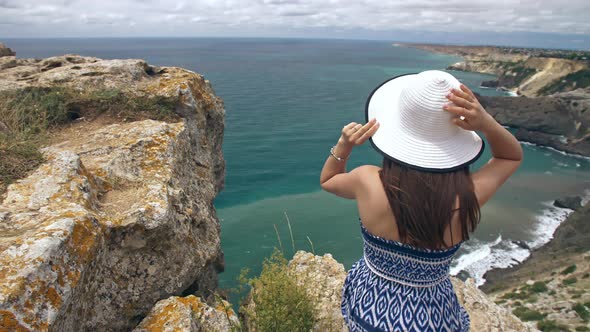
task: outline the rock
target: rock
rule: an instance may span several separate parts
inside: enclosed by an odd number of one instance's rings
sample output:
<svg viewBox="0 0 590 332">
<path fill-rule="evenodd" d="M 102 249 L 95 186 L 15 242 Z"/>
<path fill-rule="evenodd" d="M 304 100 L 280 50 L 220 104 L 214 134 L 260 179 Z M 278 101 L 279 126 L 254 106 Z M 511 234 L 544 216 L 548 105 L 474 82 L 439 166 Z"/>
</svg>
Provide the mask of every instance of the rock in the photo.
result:
<svg viewBox="0 0 590 332">
<path fill-rule="evenodd" d="M 521 141 L 531 142 L 540 145 L 552 147 L 559 150 L 579 155 L 590 156 L 590 110 L 590 91 L 581 89 L 571 92 L 558 94 L 547 97 L 528 98 L 524 97 L 494 97 L 478 96 L 478 100 L 486 110 L 490 114 L 501 124 L 517 129 L 515 136 Z"/>
<path fill-rule="evenodd" d="M 469 279 L 464 283 L 457 279 L 452 278 L 453 286 L 460 302 L 469 313 L 471 324 L 470 331 L 538 331 L 527 325 L 521 321 L 515 316 L 507 310 L 496 304 L 491 300 L 481 291 L 477 287 L 473 279 Z"/>
<path fill-rule="evenodd" d="M 306 288 L 308 294 L 313 301 L 316 312 L 318 321 L 314 326 L 313 331 L 348 331 L 343 319 L 340 308 L 343 283 L 346 276 L 346 272 L 343 265 L 335 260 L 329 253 L 322 256 L 316 256 L 310 253 L 302 251 L 298 251 L 289 263 L 289 267 L 293 274 L 297 276 L 297 280 L 300 285 L 306 285 L 313 286 Z"/>
<path fill-rule="evenodd" d="M 16 53 L 11 49 L 7 47 L 2 43 L 0 43 L 0 57 L 11 56 L 16 56 Z"/>
<path fill-rule="evenodd" d="M 499 81 L 497 80 L 490 80 L 488 81 L 482 81 L 481 86 L 481 87 L 490 88 L 497 88 L 499 85 Z"/>
<path fill-rule="evenodd" d="M 321 256 L 315 256 L 309 253 L 299 251 L 288 265 L 297 276 L 299 282 L 304 285 L 309 285 L 308 292 L 314 299 L 319 301 L 316 307 L 321 316 L 318 324 L 314 327 L 314 331 L 347 331 L 341 315 L 340 306 L 342 287 L 346 274 L 342 265 L 336 261 L 328 254 Z M 460 302 L 470 314 L 472 331 L 536 331 L 525 324 L 505 309 L 497 305 L 478 289 L 472 279 L 468 279 L 465 283 L 456 278 L 451 278 L 457 295 Z"/>
<path fill-rule="evenodd" d="M 582 198 L 579 196 L 566 196 L 568 197 L 563 197 L 555 200 L 554 202 L 554 206 L 561 208 L 565 208 L 573 210 L 577 210 L 582 207 L 581 201 L 582 203 Z"/>
<path fill-rule="evenodd" d="M 469 272 L 465 270 L 462 270 L 455 276 L 459 279 L 463 281 L 464 281 L 471 277 Z"/>
<path fill-rule="evenodd" d="M 158 331 L 165 332 L 181 331 L 192 332 L 220 332 L 239 331 L 240 323 L 238 318 L 228 302 L 224 300 L 218 300 L 211 306 L 205 303 L 198 297 L 190 295 L 186 297 L 180 297 L 174 296 L 164 300 L 158 301 L 148 315 L 133 331 L 136 332 L 154 332 Z"/>
<path fill-rule="evenodd" d="M 590 262 L 590 256 L 583 257 L 587 253 L 590 240 L 590 203 L 586 205 L 570 214 L 558 227 L 554 233 L 552 238 L 548 243 L 541 247 L 531 251 L 531 255 L 522 263 L 505 269 L 492 269 L 484 274 L 485 284 L 480 287 L 485 293 L 495 293 L 520 287 L 524 282 L 535 275 L 538 281 L 541 275 L 553 272 L 557 275 L 566 268 L 575 263 L 580 270 L 581 262 Z M 550 275 L 546 278 L 552 281 L 547 283 L 550 288 L 562 287 L 561 283 L 554 276 Z"/>
<path fill-rule="evenodd" d="M 524 241 L 520 240 L 512 240 L 511 242 L 516 245 L 523 249 L 530 250 L 530 246 Z"/>
<path fill-rule="evenodd" d="M 93 84 L 134 91 L 149 96 L 164 96 L 176 101 L 176 111 L 182 118 L 176 124 L 150 120 L 107 125 L 82 121 L 72 125 L 62 141 L 42 150 L 47 161 L 29 176 L 9 186 L 0 206 L 0 330 L 111 331 L 129 330 L 136 326 L 158 300 L 181 294 L 205 294 L 216 288 L 218 271 L 223 270 L 223 256 L 220 245 L 220 227 L 212 201 L 223 186 L 225 165 L 221 148 L 224 112 L 222 101 L 215 95 L 208 81 L 196 73 L 178 68 L 154 68 L 139 60 L 104 60 L 74 56 L 64 56 L 42 61 L 31 61 L 22 66 L 34 68 L 31 84 L 64 84 L 82 88 Z M 7 81 L 19 66 L 0 71 L 0 87 L 13 84 L 16 89 L 24 84 Z M 85 76 L 79 73 L 101 73 Z M 42 72 L 39 68 L 52 68 Z"/>
<path fill-rule="evenodd" d="M 179 79 L 173 75 L 166 75 L 165 71 L 175 71 L 181 75 L 180 68 L 160 68 L 148 65 L 144 60 L 136 59 L 123 59 L 102 60 L 98 58 L 69 54 L 40 60 L 32 59 L 17 59 L 13 57 L 4 57 L 8 60 L 0 60 L 0 90 L 20 88 L 31 86 L 69 86 L 79 89 L 91 87 L 116 88 L 123 90 L 142 90 L 145 86 L 154 84 L 160 79 L 174 78 Z M 202 77 L 187 70 L 182 70 L 185 75 L 194 74 L 202 79 Z"/>
</svg>

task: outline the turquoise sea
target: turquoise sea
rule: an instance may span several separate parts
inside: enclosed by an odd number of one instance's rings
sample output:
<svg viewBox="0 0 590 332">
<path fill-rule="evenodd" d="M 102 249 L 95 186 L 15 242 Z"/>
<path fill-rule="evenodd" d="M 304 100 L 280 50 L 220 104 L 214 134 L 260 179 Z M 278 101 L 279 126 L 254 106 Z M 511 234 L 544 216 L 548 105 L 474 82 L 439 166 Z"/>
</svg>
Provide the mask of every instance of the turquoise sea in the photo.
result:
<svg viewBox="0 0 590 332">
<path fill-rule="evenodd" d="M 184 67 L 202 74 L 211 81 L 217 94 L 224 99 L 226 110 L 226 127 L 223 148 L 227 165 L 226 186 L 215 202 L 222 227 L 222 242 L 227 270 L 220 275 L 220 287 L 229 288 L 237 286 L 236 277 L 242 268 L 249 267 L 253 273 L 259 272 L 261 261 L 278 245 L 275 224 L 287 256 L 291 254 L 292 248 L 286 216 L 290 219 L 295 249 L 311 250 L 311 242 L 316 254 L 330 253 L 347 268 L 363 254 L 355 203 L 320 191 L 319 173 L 331 146 L 336 143 L 342 126 L 351 121 L 363 122 L 365 99 L 375 86 L 393 75 L 430 69 L 443 69 L 460 58 L 400 47 L 381 41 L 274 39 L 134 38 L 130 39 L 10 39 L 2 41 L 16 51 L 19 57 L 43 57 L 72 53 L 105 58 L 142 58 L 155 65 Z M 552 200 L 567 194 L 587 194 L 590 189 L 590 160 L 524 143 L 525 158 L 521 168 L 483 209 L 482 221 L 471 240 L 463 245 L 453 266 L 452 274 L 464 269 L 481 284 L 483 273 L 493 267 L 507 266 L 524 260 L 530 252 L 511 242 L 519 239 L 534 248 L 547 242 L 568 211 L 551 207 Z M 381 157 L 367 145 L 354 150 L 348 168 L 367 163 L 380 165 Z M 494 90 L 478 88 L 480 82 L 493 76 L 459 72 L 452 72 L 462 81 L 483 95 L 502 95 Z M 488 149 L 475 168 L 490 158 Z"/>
</svg>

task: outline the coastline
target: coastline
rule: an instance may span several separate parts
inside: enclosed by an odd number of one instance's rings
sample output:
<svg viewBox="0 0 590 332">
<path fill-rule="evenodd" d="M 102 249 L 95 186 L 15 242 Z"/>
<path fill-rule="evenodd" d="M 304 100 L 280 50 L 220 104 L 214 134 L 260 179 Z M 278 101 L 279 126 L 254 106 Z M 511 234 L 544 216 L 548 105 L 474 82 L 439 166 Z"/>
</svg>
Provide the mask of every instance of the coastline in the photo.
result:
<svg viewBox="0 0 590 332">
<path fill-rule="evenodd" d="M 452 55 L 462 57 L 464 61 L 449 65 L 446 69 L 497 75 L 497 80 L 480 82 L 482 87 L 499 89 L 512 93 L 509 97 L 478 96 L 479 101 L 494 118 L 502 125 L 517 129 L 514 135 L 520 141 L 550 148 L 577 156 L 590 157 L 590 115 L 587 111 L 590 107 L 590 87 L 575 88 L 577 81 L 572 82 L 573 88 L 564 83 L 573 74 L 586 73 L 589 60 L 570 60 L 562 57 L 575 55 L 571 51 L 512 48 L 492 46 L 466 46 L 423 44 L 394 44 L 398 47 L 410 47 L 434 53 Z M 535 87 L 535 93 L 522 93 L 531 86 Z M 562 64 L 559 70 L 553 68 L 558 66 L 555 62 Z M 513 98 L 521 94 L 526 98 Z M 553 70 L 558 73 L 549 75 Z"/>
<path fill-rule="evenodd" d="M 555 270 L 563 269 L 569 264 L 576 260 L 575 257 L 590 251 L 588 244 L 590 241 L 590 223 L 586 221 L 590 219 L 590 205 L 586 201 L 583 206 L 577 210 L 570 213 L 565 220 L 560 223 L 553 234 L 552 238 L 548 242 L 541 246 L 532 249 L 529 257 L 522 262 L 511 267 L 502 269 L 493 269 L 488 271 L 484 276 L 486 282 L 479 288 L 488 293 L 495 293 L 509 288 L 514 285 L 519 285 L 536 276 Z"/>
<path fill-rule="evenodd" d="M 544 147 L 566 155 L 586 159 L 590 158 L 590 143 L 587 135 L 576 140 L 565 135 L 576 131 L 581 125 L 587 125 L 587 117 L 582 117 L 583 111 L 572 109 L 572 105 L 589 97 L 588 91 L 569 92 L 543 97 L 532 98 L 520 97 L 490 97 L 478 96 L 483 106 L 503 125 L 516 129 L 515 135 L 521 144 L 529 144 Z M 564 268 L 569 259 L 553 259 L 556 253 L 565 252 L 567 257 L 579 255 L 579 251 L 571 252 L 570 243 L 561 241 L 568 231 L 584 232 L 584 226 L 577 221 L 590 218 L 590 206 L 587 202 L 589 191 L 579 194 L 584 196 L 585 205 L 577 211 L 557 208 L 551 204 L 545 209 L 541 211 L 537 221 L 538 229 L 533 231 L 546 238 L 527 244 L 527 248 L 514 244 L 511 260 L 499 267 L 492 267 L 483 274 L 479 287 L 486 293 L 498 292 L 524 283 L 533 275 L 540 273 L 543 269 L 535 270 L 534 266 L 550 266 L 541 263 L 545 261 L 551 262 L 551 268 L 555 269 Z M 462 46 L 454 49 L 453 46 L 429 45 L 396 44 L 403 47 L 412 47 L 435 53 L 461 56 L 467 64 L 469 55 Z M 500 76 L 505 73 L 500 69 L 488 67 L 471 68 L 467 65 L 457 69 L 457 64 L 451 64 L 447 69 L 485 73 Z M 493 242 L 481 245 L 479 256 L 489 257 L 492 253 L 492 248 L 503 242 L 501 236 Z M 472 51 L 479 54 L 483 53 L 496 52 L 497 47 L 483 46 L 481 47 L 471 47 Z M 496 58 L 496 60 L 521 61 L 525 60 L 522 54 Z M 581 246 L 576 248 L 589 250 L 590 237 L 581 239 Z M 461 275 L 461 265 L 468 266 L 469 262 L 459 262 L 455 272 Z M 477 262 L 478 252 L 470 253 Z M 590 229 L 585 231 L 590 235 Z M 519 89 L 514 87 L 512 91 Z M 468 256 L 463 260 L 469 260 Z"/>
</svg>

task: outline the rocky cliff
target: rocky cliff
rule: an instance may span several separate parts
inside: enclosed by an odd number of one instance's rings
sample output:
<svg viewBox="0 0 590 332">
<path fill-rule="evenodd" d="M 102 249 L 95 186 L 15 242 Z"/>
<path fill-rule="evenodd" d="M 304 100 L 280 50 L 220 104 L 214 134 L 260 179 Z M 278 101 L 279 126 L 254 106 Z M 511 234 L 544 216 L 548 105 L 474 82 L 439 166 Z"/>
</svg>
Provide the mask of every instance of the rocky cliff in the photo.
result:
<svg viewBox="0 0 590 332">
<path fill-rule="evenodd" d="M 492 87 L 504 87 L 515 91 L 519 94 L 530 97 L 546 95 L 556 92 L 562 92 L 569 91 L 590 86 L 590 53 L 586 52 L 559 50 L 548 50 L 484 46 L 431 45 L 423 44 L 404 44 L 407 46 L 434 52 L 454 55 L 463 57 L 464 61 L 449 65 L 448 69 L 455 70 L 477 72 L 491 74 L 498 76 L 496 81 L 483 84 Z"/>
<path fill-rule="evenodd" d="M 590 236 L 590 204 L 587 203 L 574 212 L 557 228 L 551 241 L 544 246 L 532 252 L 530 257 L 523 263 L 506 269 L 492 270 L 485 274 L 486 283 L 481 287 L 493 299 L 502 306 L 514 311 L 523 317 L 527 316 L 532 321 L 550 322 L 559 328 L 554 330 L 571 330 L 584 331 L 590 329 L 588 322 L 590 318 Z"/>
<path fill-rule="evenodd" d="M 563 151 L 590 157 L 590 90 L 579 89 L 575 91 L 556 94 L 546 97 L 529 98 L 523 97 L 519 98 L 509 97 L 491 97 L 479 96 L 478 98 L 484 108 L 501 124 L 518 129 L 515 133 L 516 139 L 554 148 Z"/>
<path fill-rule="evenodd" d="M 76 115 L 55 129 L 41 151 L 44 162 L 28 176 L 10 185 L 1 198 L 0 211 L 0 330 L 65 331 L 130 330 L 142 320 L 157 302 L 171 296 L 195 294 L 205 296 L 216 287 L 217 272 L 223 270 L 223 256 L 220 246 L 220 227 L 212 201 L 223 186 L 225 166 L 221 148 L 224 123 L 223 103 L 214 93 L 209 83 L 200 75 L 185 69 L 151 66 L 141 60 L 108 60 L 70 55 L 43 59 L 19 59 L 9 55 L 0 58 L 0 91 L 22 91 L 33 88 L 56 88 L 81 94 L 91 91 L 118 91 L 116 102 L 103 108 L 103 103 L 75 103 L 66 105 L 68 113 Z M 121 115 L 124 109 L 111 110 L 131 100 L 146 101 L 156 97 L 170 101 L 174 114 L 169 122 L 152 120 L 144 116 L 133 122 L 134 114 Z M 144 104 L 135 104 L 137 111 L 141 113 Z"/>
</svg>

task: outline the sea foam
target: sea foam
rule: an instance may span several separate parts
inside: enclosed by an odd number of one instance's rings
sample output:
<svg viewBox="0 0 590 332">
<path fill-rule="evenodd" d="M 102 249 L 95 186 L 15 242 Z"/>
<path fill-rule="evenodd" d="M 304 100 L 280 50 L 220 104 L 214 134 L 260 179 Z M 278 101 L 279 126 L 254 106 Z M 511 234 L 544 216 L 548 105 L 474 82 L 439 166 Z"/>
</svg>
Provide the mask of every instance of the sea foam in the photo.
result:
<svg viewBox="0 0 590 332">
<path fill-rule="evenodd" d="M 503 239 L 501 234 L 493 241 L 489 242 L 485 242 L 475 239 L 466 243 L 462 247 L 462 254 L 455 259 L 450 271 L 451 275 L 456 275 L 462 271 L 468 272 L 471 278 L 473 278 L 478 286 L 485 284 L 484 276 L 487 271 L 497 268 L 507 268 L 515 265 L 521 263 L 530 256 L 530 250 L 524 248 L 511 240 Z M 554 206 L 552 201 L 550 202 L 542 202 L 545 207 L 535 218 L 536 222 L 531 231 L 533 240 L 527 241 L 526 244 L 533 250 L 539 248 L 550 241 L 553 237 L 555 231 L 558 227 L 568 216 L 573 210 Z M 586 190 L 583 195 L 582 200 L 582 206 L 590 201 L 590 190 Z"/>
</svg>

